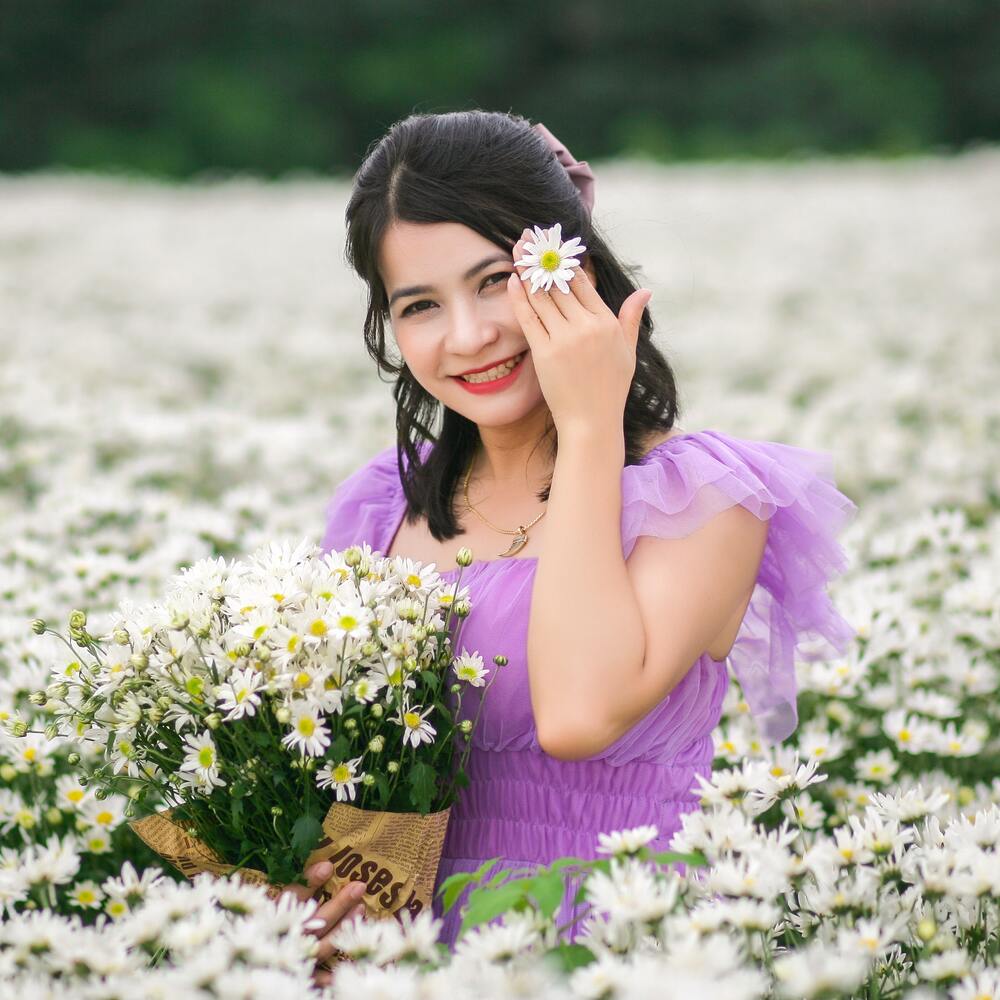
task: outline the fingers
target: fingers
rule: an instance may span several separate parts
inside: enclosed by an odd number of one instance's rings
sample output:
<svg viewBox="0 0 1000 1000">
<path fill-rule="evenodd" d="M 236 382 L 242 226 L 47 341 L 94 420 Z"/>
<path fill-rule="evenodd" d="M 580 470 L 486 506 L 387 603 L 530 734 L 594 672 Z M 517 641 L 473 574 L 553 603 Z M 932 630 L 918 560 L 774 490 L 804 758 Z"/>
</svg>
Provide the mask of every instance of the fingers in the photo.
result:
<svg viewBox="0 0 1000 1000">
<path fill-rule="evenodd" d="M 288 893 L 303 901 L 313 898 L 316 891 L 333 873 L 333 866 L 330 862 L 324 861 L 312 865 L 305 873 L 307 880 L 307 885 L 292 883 L 283 888 L 282 894 Z"/>
<path fill-rule="evenodd" d="M 337 950 L 331 940 L 332 934 L 328 934 L 320 940 L 315 956 L 315 960 L 318 964 L 326 962 Z M 364 904 L 360 903 L 342 917 L 338 924 L 342 923 L 346 920 L 365 919 L 366 915 L 366 908 Z"/>
<path fill-rule="evenodd" d="M 525 300 L 547 326 L 550 335 L 560 320 L 570 323 L 578 323 L 585 318 L 588 311 L 576 294 L 574 286 L 578 283 L 579 266 L 575 266 L 571 277 L 567 281 L 570 292 L 564 292 L 555 285 L 547 292 L 540 288 L 533 292 L 525 287 Z M 533 240 L 532 232 L 526 229 L 522 234 L 522 238 L 515 247 L 515 262 L 523 253 L 523 244 Z M 521 283 L 523 288 L 528 282 L 522 279 Z M 524 268 L 521 273 L 527 273 Z"/>
<path fill-rule="evenodd" d="M 318 907 L 304 927 L 310 932 L 322 937 L 335 927 L 347 916 L 353 912 L 364 912 L 366 906 L 360 902 L 366 891 L 366 883 L 355 880 L 342 887 L 334 896 Z"/>
</svg>

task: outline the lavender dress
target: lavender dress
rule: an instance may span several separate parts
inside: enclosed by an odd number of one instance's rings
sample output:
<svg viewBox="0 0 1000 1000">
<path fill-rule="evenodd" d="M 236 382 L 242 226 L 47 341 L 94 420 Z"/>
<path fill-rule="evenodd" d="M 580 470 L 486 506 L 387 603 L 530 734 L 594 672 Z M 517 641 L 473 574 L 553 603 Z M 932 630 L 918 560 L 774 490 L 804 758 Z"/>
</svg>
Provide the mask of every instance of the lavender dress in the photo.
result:
<svg viewBox="0 0 1000 1000">
<path fill-rule="evenodd" d="M 497 651 L 509 657 L 486 700 L 468 763 L 469 784 L 453 807 L 437 882 L 456 872 L 473 871 L 489 858 L 502 857 L 501 867 L 547 864 L 563 855 L 594 858 L 598 833 L 653 823 L 661 835 L 651 846 L 666 851 L 683 813 L 699 808 L 695 774 L 710 775 L 714 753 L 713 736 L 729 681 L 726 663 L 703 654 L 669 695 L 613 744 L 590 759 L 566 762 L 546 755 L 538 745 L 529 697 L 526 646 L 530 602 L 537 557 L 513 557 L 474 561 L 462 574 L 474 607 L 461 632 L 461 647 L 481 654 L 488 667 Z M 639 535 L 676 538 L 692 533 L 717 513 L 738 503 L 771 524 L 757 583 L 728 662 L 740 684 L 763 739 L 779 743 L 797 728 L 795 660 L 842 653 L 855 633 L 831 602 L 824 585 L 846 568 L 847 558 L 835 537 L 857 511 L 855 504 L 834 487 L 831 455 L 778 443 L 736 438 L 712 429 L 681 434 L 657 445 L 636 465 L 622 468 L 622 553 L 627 559 Z M 364 542 L 383 554 L 402 522 L 406 503 L 396 468 L 396 447 L 391 445 L 342 482 L 330 502 L 323 551 Z M 459 906 L 445 914 L 441 940 L 452 944 L 460 924 Z M 557 917 L 563 922 L 577 915 L 569 892 Z M 451 582 L 457 577 L 457 567 L 440 574 Z"/>
</svg>

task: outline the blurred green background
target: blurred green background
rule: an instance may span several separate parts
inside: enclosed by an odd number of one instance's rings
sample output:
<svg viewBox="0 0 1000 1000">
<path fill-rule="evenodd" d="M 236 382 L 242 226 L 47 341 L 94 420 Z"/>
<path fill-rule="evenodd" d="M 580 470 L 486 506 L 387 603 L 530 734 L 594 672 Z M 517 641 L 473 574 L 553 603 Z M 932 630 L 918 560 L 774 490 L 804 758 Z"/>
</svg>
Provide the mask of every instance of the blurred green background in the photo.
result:
<svg viewBox="0 0 1000 1000">
<path fill-rule="evenodd" d="M 947 151 L 1000 139 L 1000 4 L 995 0 L 885 0 L 794 3 L 777 0 L 571 0 L 561 3 L 418 3 L 396 0 L 248 2 L 104 0 L 0 0 L 0 171 L 17 172 L 49 167 L 133 172 L 178 179 L 239 171 L 272 178 L 291 172 L 351 174 L 367 148 L 392 122 L 413 111 L 444 111 L 475 107 L 514 111 L 546 123 L 579 157 L 595 160 L 624 154 L 666 160 L 872 153 L 887 156 Z"/>
</svg>

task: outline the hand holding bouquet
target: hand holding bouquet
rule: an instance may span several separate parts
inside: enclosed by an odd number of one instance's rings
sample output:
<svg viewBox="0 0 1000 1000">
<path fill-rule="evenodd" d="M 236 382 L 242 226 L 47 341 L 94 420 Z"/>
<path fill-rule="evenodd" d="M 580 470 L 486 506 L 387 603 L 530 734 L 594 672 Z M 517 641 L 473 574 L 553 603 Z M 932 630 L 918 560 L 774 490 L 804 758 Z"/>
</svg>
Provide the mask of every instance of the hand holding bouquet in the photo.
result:
<svg viewBox="0 0 1000 1000">
<path fill-rule="evenodd" d="M 458 579 L 450 593 L 437 574 L 402 559 L 375 556 L 367 545 L 321 555 L 306 542 L 296 548 L 272 545 L 257 551 L 246 562 L 204 559 L 172 579 L 165 601 L 140 608 L 122 603 L 119 618 L 102 639 L 89 635 L 82 611 L 71 617 L 69 643 L 76 659 L 55 671 L 45 696 L 65 731 L 105 745 L 104 760 L 88 778 L 102 789 L 130 786 L 136 808 L 170 807 L 132 825 L 145 841 L 187 874 L 241 870 L 279 887 L 297 879 L 305 866 L 329 859 L 335 869 L 323 889 L 330 892 L 352 880 L 366 883 L 365 905 L 380 916 L 407 908 L 413 915 L 429 903 L 451 802 L 464 780 L 463 766 L 488 673 L 478 653 L 452 654 L 451 624 L 471 611 Z M 459 566 L 468 565 L 472 553 L 459 551 Z M 477 688 L 475 706 L 468 705 L 469 688 Z"/>
</svg>

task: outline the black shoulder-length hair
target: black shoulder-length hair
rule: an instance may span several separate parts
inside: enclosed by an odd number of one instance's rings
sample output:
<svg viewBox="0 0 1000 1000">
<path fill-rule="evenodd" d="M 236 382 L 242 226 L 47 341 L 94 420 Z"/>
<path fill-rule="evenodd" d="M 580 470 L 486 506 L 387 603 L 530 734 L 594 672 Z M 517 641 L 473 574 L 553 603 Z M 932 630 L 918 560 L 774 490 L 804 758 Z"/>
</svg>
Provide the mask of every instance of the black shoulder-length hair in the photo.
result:
<svg viewBox="0 0 1000 1000">
<path fill-rule="evenodd" d="M 640 286 L 631 277 L 636 272 L 618 260 L 594 224 L 571 179 L 540 133 L 520 115 L 475 109 L 438 114 L 414 114 L 394 124 L 383 138 L 372 144 L 355 176 L 346 212 L 346 260 L 367 284 L 368 301 L 364 332 L 367 350 L 382 372 L 397 376 L 392 395 L 396 401 L 397 463 L 410 523 L 425 514 L 431 535 L 440 542 L 462 533 L 454 512 L 454 496 L 480 440 L 476 423 L 447 407 L 418 383 L 402 359 L 398 367 L 386 355 L 385 325 L 389 317 L 387 293 L 378 270 L 378 254 L 384 234 L 397 220 L 413 223 L 460 222 L 510 254 L 525 228 L 562 224 L 562 231 L 580 237 L 594 266 L 598 293 L 616 315 L 625 299 Z M 673 370 L 651 339 L 653 324 L 647 308 L 642 315 L 637 345 L 636 368 L 624 410 L 625 465 L 636 464 L 642 456 L 642 445 L 650 432 L 671 430 L 679 412 Z M 557 452 L 556 432 L 551 420 L 543 436 L 553 457 Z M 537 495 L 540 501 L 547 501 L 552 479 Z"/>
</svg>

